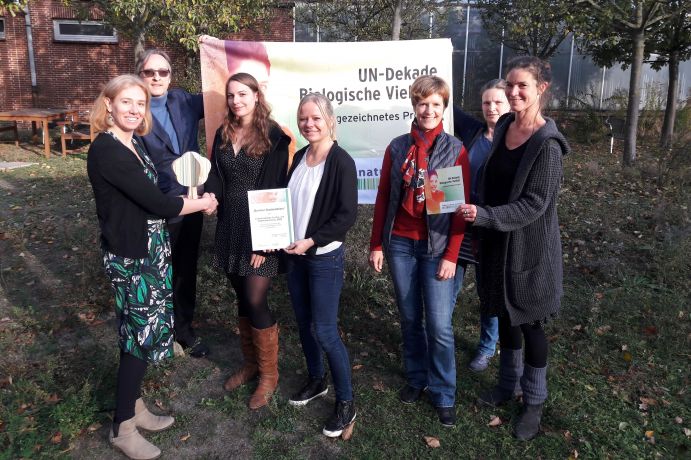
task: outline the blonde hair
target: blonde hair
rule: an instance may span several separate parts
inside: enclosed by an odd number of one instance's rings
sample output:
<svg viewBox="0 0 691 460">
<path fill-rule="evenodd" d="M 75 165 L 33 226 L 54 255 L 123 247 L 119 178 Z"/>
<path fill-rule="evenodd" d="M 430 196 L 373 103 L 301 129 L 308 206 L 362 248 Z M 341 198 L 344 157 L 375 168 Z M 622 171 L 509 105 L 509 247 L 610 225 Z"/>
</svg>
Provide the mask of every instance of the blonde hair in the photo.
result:
<svg viewBox="0 0 691 460">
<path fill-rule="evenodd" d="M 328 98 L 322 94 L 317 92 L 307 93 L 300 101 L 297 110 L 298 123 L 300 111 L 303 105 L 309 102 L 314 103 L 318 108 L 322 116 L 327 123 L 331 140 L 336 140 L 336 135 L 335 131 L 336 127 L 336 121 L 332 104 Z"/>
<path fill-rule="evenodd" d="M 112 101 L 124 90 L 133 87 L 137 87 L 141 88 L 146 96 L 146 107 L 143 120 L 139 127 L 135 131 L 136 134 L 144 136 L 150 132 L 152 124 L 152 118 L 150 108 L 150 93 L 145 82 L 135 75 L 129 74 L 125 74 L 113 78 L 107 83 L 95 101 L 91 110 L 90 121 L 95 132 L 107 131 L 113 124 L 112 119 L 109 121 L 110 114 L 108 112 L 105 101 L 106 98 Z"/>
<path fill-rule="evenodd" d="M 422 100 L 434 94 L 438 94 L 442 97 L 444 104 L 444 108 L 448 107 L 450 95 L 450 90 L 448 84 L 440 77 L 432 75 L 422 75 L 414 81 L 411 87 L 411 101 L 414 108 Z"/>
</svg>

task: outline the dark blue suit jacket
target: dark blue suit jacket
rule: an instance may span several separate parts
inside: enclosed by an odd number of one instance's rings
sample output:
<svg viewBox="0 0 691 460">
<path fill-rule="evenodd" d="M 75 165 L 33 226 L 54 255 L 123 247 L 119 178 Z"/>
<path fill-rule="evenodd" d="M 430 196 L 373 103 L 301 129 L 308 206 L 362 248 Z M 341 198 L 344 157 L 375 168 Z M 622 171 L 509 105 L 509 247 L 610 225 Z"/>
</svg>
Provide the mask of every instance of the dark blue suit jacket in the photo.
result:
<svg viewBox="0 0 691 460">
<path fill-rule="evenodd" d="M 191 94 L 178 88 L 168 90 L 167 103 L 168 111 L 180 145 L 180 154 L 190 151 L 199 152 L 198 131 L 199 121 L 204 118 L 203 99 L 201 94 Z M 154 118 L 151 132 L 140 139 L 155 165 L 158 173 L 158 186 L 165 194 L 177 196 L 187 194 L 187 188 L 179 184 L 172 169 L 172 162 L 179 157 L 173 148 L 170 138 L 158 121 Z"/>
</svg>

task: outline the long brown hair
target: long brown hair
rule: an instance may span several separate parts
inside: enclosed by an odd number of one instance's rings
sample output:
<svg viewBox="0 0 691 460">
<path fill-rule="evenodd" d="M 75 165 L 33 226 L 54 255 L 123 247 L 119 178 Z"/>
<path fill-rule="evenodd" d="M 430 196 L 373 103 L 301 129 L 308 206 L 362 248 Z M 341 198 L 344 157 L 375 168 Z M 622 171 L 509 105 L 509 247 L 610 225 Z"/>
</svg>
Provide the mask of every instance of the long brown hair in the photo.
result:
<svg viewBox="0 0 691 460">
<path fill-rule="evenodd" d="M 249 87 L 257 96 L 257 102 L 252 117 L 249 134 L 245 137 L 243 146 L 248 155 L 256 157 L 264 154 L 270 149 L 271 143 L 269 137 L 269 132 L 273 121 L 271 117 L 271 110 L 257 81 L 252 75 L 245 73 L 236 73 L 229 78 L 226 84 L 226 99 L 227 111 L 226 116 L 223 121 L 221 133 L 222 141 L 222 146 L 226 147 L 231 145 L 236 131 L 240 125 L 240 120 L 233 113 L 228 104 L 228 89 L 231 81 L 235 81 Z"/>
</svg>

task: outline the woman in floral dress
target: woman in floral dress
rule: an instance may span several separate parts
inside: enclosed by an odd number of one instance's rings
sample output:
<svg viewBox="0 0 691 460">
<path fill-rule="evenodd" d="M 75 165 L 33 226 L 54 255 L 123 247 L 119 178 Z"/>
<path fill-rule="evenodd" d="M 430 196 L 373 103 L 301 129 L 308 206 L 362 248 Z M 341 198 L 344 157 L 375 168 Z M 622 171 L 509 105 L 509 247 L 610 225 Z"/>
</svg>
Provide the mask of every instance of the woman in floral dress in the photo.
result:
<svg viewBox="0 0 691 460">
<path fill-rule="evenodd" d="M 94 192 L 105 270 L 113 288 L 119 325 L 120 362 L 116 393 L 116 409 L 109 440 L 129 458 L 146 459 L 159 457 L 160 450 L 141 436 L 138 430 L 159 431 L 170 427 L 174 421 L 173 417 L 152 415 L 140 397 L 140 388 L 148 363 L 155 363 L 173 355 L 173 333 L 172 274 L 169 237 L 164 218 L 200 211 L 213 213 L 217 203 L 212 193 L 195 200 L 165 196 L 157 187 L 157 173 L 143 146 L 133 135 L 145 135 L 151 127 L 150 96 L 145 83 L 135 75 L 121 75 L 108 82 L 94 104 L 91 119 L 94 129 L 101 132 L 90 146 L 87 163 L 88 176 Z"/>
</svg>

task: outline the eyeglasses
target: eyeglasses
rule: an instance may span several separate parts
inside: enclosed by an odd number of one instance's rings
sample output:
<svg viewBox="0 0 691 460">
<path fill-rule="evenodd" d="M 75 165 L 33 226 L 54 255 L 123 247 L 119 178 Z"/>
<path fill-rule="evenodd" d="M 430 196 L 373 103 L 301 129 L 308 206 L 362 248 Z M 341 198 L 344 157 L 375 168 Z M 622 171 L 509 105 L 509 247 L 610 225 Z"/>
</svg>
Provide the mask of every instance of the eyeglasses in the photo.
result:
<svg viewBox="0 0 691 460">
<path fill-rule="evenodd" d="M 152 76 L 157 75 L 162 78 L 166 78 L 170 75 L 171 71 L 167 69 L 144 69 L 139 72 L 142 77 L 149 78 L 154 77 Z"/>
</svg>

